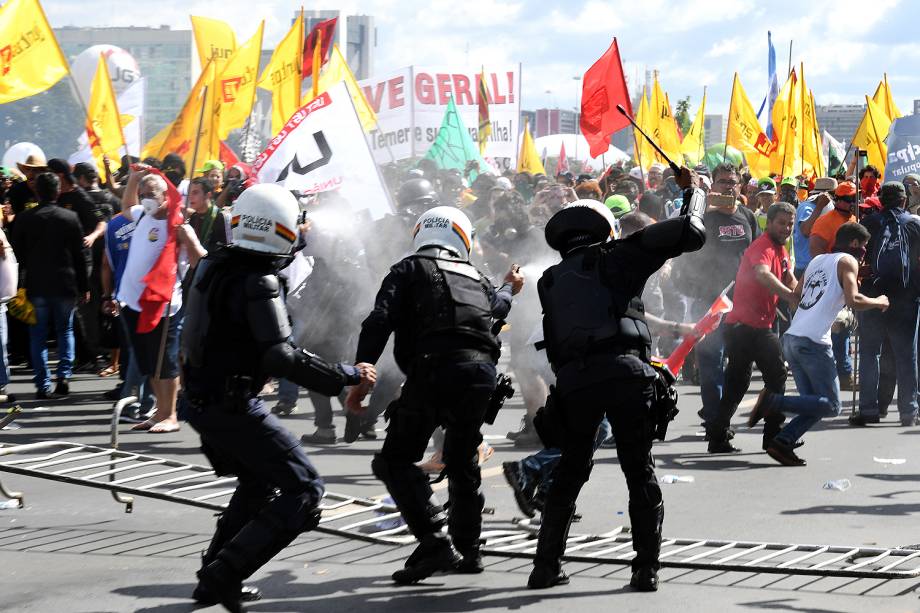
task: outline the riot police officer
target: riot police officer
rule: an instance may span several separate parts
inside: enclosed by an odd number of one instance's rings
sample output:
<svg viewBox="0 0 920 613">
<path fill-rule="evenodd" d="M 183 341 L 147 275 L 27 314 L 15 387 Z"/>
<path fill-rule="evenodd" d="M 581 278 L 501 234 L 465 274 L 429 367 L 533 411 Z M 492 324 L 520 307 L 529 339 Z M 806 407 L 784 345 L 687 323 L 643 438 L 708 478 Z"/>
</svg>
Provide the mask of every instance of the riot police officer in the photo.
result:
<svg viewBox="0 0 920 613">
<path fill-rule="evenodd" d="M 283 377 L 326 395 L 337 395 L 346 385 L 371 384 L 376 374 L 370 365 L 331 364 L 289 342 L 291 331 L 276 272 L 287 264 L 297 235 L 298 204 L 293 195 L 277 185 L 267 184 L 252 187 L 240 196 L 232 208 L 232 245 L 217 250 L 201 261 L 191 286 L 183 335 L 184 409 L 192 426 L 201 436 L 203 451 L 219 475 L 237 475 L 239 483 L 203 557 L 195 599 L 208 604 L 220 603 L 232 611 L 242 610 L 241 599 L 253 599 L 251 591 L 242 592 L 242 581 L 271 559 L 301 533 L 317 526 L 320 514 L 317 508 L 324 493 L 324 483 L 293 435 L 282 427 L 257 395 L 270 376 Z"/>
<path fill-rule="evenodd" d="M 469 262 L 472 240 L 472 223 L 459 209 L 442 205 L 423 213 L 414 229 L 414 253 L 395 264 L 383 281 L 373 309 L 362 325 L 357 351 L 360 362 L 377 363 L 391 333 L 395 331 L 394 355 L 397 365 L 408 376 L 399 398 L 387 408 L 388 430 L 382 449 L 373 459 L 372 471 L 385 484 L 408 527 L 420 543 L 401 569 L 392 574 L 398 584 L 415 583 L 437 572 L 480 573 L 483 569 L 479 548 L 483 503 L 477 449 L 483 438 L 480 431 L 496 381 L 496 364 L 500 347 L 492 331 L 495 319 L 503 319 L 510 311 L 512 296 L 523 286 L 523 278 L 514 266 L 498 290 Z M 450 501 L 448 516 L 434 501 L 428 478 L 415 463 L 421 459 L 436 426 L 446 429 L 443 457 Z M 345 404 L 350 412 L 360 412 L 366 388 L 352 388 Z M 447 535 L 441 532 L 446 523 Z"/>
<path fill-rule="evenodd" d="M 563 451 L 544 509 L 534 567 L 527 584 L 532 588 L 545 588 L 569 582 L 560 565 L 577 496 L 592 470 L 593 439 L 605 414 L 612 425 L 619 461 L 627 481 L 633 544 L 637 556 L 633 559 L 631 585 L 639 591 L 657 590 L 663 504 L 651 454 L 656 371 L 649 365 L 650 337 L 640 297 L 647 279 L 669 259 L 700 248 L 706 240 L 702 217 L 706 205 L 701 191 L 690 189 L 691 171 L 684 169 L 680 177 L 685 193 L 684 215 L 650 225 L 621 240 L 610 240 L 616 223 L 608 209 L 598 203 L 582 199 L 552 216 L 545 229 L 546 242 L 561 253 L 564 261 L 547 269 L 537 284 L 544 315 L 543 325 L 547 357 L 558 379 L 551 403 L 555 410 L 540 417 L 535 425 L 546 443 L 547 432 L 562 432 L 556 443 Z"/>
</svg>

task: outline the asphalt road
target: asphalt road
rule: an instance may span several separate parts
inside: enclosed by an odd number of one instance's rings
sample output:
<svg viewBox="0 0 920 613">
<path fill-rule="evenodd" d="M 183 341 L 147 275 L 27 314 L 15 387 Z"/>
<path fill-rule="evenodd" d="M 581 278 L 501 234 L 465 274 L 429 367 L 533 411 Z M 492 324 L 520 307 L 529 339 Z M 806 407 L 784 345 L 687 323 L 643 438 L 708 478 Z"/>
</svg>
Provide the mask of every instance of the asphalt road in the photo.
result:
<svg viewBox="0 0 920 613">
<path fill-rule="evenodd" d="M 842 416 L 808 434 L 800 454 L 809 461 L 805 468 L 780 467 L 760 450 L 760 429 L 739 428 L 735 441 L 744 452 L 733 456 L 706 455 L 697 417 L 699 392 L 682 386 L 679 414 L 665 443 L 655 444 L 658 475 L 693 476 L 694 482 L 663 485 L 666 508 L 665 536 L 876 547 L 920 544 L 917 514 L 920 510 L 920 453 L 916 450 L 920 429 L 899 427 L 895 413 L 879 427 L 850 429 Z M 464 611 L 485 610 L 582 611 L 592 606 L 627 611 L 920 611 L 919 579 L 854 579 L 670 569 L 662 570 L 662 586 L 656 595 L 630 592 L 626 567 L 605 565 L 570 565 L 571 585 L 541 592 L 526 590 L 528 561 L 489 557 L 484 575 L 436 577 L 412 588 L 393 588 L 388 577 L 411 551 L 312 533 L 303 536 L 253 578 L 268 598 L 249 607 L 253 611 Z M 206 547 L 215 519 L 210 511 L 141 498 L 130 515 L 107 492 L 3 473 L 0 478 L 7 487 L 26 493 L 26 508 L 0 510 L 0 566 L 3 570 L 2 611 L 134 611 L 175 612 L 192 610 L 191 594 L 200 551 Z M 28 372 L 15 369 L 12 390 L 24 400 L 18 429 L 0 431 L 0 443 L 64 440 L 107 445 L 111 405 L 99 396 L 115 383 L 85 375 L 75 378 L 69 400 L 40 406 L 32 401 Z M 594 471 L 578 502 L 582 519 L 571 531 L 597 534 L 628 523 L 626 488 L 612 449 L 598 452 Z M 332 491 L 369 497 L 385 494 L 382 486 L 370 473 L 370 459 L 381 442 L 361 441 L 354 444 L 307 448 Z M 519 513 L 501 475 L 500 462 L 527 454 L 514 448 L 503 435 L 516 427 L 524 411 L 516 396 L 485 433 L 496 454 L 483 467 L 487 506 L 495 510 L 485 518 L 486 527 L 507 525 Z M 194 432 L 186 425 L 179 433 L 162 435 L 122 432 L 122 449 L 204 464 Z M 285 421 L 299 435 L 313 431 L 309 401 L 301 399 L 301 412 Z M 822 489 L 824 482 L 846 478 L 853 484 L 846 492 Z M 757 381 L 735 421 L 739 426 L 760 385 Z M 873 458 L 906 460 L 901 464 L 882 464 Z M 345 421 L 338 413 L 336 419 L 340 435 Z"/>
</svg>

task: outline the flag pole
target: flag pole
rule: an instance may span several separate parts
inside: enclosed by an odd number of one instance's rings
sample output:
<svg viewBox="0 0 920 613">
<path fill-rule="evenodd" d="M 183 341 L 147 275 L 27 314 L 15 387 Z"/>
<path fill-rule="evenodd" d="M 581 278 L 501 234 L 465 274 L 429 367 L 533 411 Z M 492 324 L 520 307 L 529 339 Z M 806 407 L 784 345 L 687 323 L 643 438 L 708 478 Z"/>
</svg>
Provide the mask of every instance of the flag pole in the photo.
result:
<svg viewBox="0 0 920 613">
<path fill-rule="evenodd" d="M 731 122 L 731 113 L 734 101 L 735 91 L 735 85 L 738 79 L 737 71 L 734 76 L 731 93 L 730 102 L 728 121 Z M 726 137 L 724 142 L 723 151 L 723 164 L 726 158 L 727 152 L 727 138 L 728 134 L 726 131 Z M 705 87 L 704 90 L 705 93 Z"/>
<path fill-rule="evenodd" d="M 165 318 L 158 351 L 157 364 L 154 376 L 159 379 L 162 369 L 171 317 L 170 312 L 175 290 L 173 287 L 166 309 Z M 188 171 L 188 177 L 190 180 L 194 172 L 194 168 L 196 163 L 200 143 L 204 112 L 207 105 L 208 86 L 206 84 L 203 88 L 202 103 L 197 127 L 195 144 L 193 151 L 192 164 Z M 190 185 L 186 194 L 185 205 L 187 206 L 191 190 Z M 180 250 L 177 246 L 176 252 L 177 262 Z"/>
</svg>

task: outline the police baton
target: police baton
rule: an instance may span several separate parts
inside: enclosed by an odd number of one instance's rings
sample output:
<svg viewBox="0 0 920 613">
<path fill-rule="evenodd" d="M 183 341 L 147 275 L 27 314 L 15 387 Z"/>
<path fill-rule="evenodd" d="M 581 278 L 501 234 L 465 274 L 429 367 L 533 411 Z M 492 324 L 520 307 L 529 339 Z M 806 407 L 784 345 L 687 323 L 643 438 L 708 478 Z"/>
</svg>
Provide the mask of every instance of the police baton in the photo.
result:
<svg viewBox="0 0 920 613">
<path fill-rule="evenodd" d="M 675 174 L 675 176 L 680 176 L 680 167 L 667 156 L 653 139 L 639 126 L 637 124 L 634 119 L 622 105 L 618 104 L 616 108 L 651 145 L 655 150 L 668 164 Z"/>
</svg>

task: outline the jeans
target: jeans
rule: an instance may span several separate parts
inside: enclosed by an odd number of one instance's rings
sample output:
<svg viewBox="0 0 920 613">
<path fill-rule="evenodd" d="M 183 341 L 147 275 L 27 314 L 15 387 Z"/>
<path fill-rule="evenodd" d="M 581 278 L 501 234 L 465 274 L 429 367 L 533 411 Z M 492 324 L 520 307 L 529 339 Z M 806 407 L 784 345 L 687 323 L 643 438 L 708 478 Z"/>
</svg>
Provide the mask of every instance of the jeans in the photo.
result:
<svg viewBox="0 0 920 613">
<path fill-rule="evenodd" d="M 837 374 L 842 378 L 847 378 L 851 376 L 853 372 L 853 366 L 850 354 L 849 330 L 843 330 L 839 332 L 832 332 L 831 336 L 833 355 L 835 362 Z"/>
<path fill-rule="evenodd" d="M 894 302 L 885 313 L 875 310 L 865 311 L 860 314 L 861 335 L 859 372 L 860 386 L 859 413 L 871 417 L 879 415 L 879 359 L 883 342 L 887 338 L 891 344 L 892 352 L 897 358 L 895 362 L 898 393 L 898 407 L 902 423 L 909 423 L 918 415 L 917 389 L 918 383 L 917 350 L 918 303 L 912 302 Z"/>
<path fill-rule="evenodd" d="M 0 347 L 0 387 L 5 387 L 9 382 L 10 375 L 9 370 L 9 366 L 7 354 L 8 333 L 7 318 L 7 308 L 5 304 L 0 304 L 0 343 L 3 343 Z"/>
<path fill-rule="evenodd" d="M 723 328 L 720 326 L 696 344 L 695 351 L 699 376 L 703 416 L 704 423 L 717 420 L 719 405 L 722 395 L 724 380 L 723 358 L 724 352 L 724 339 Z M 706 302 L 697 299 L 692 302 L 690 309 L 690 321 L 697 321 L 706 313 L 711 306 L 711 302 Z"/>
<path fill-rule="evenodd" d="M 529 480 L 537 480 L 538 488 L 544 495 L 548 492 L 553 480 L 553 473 L 561 458 L 562 450 L 558 448 L 545 448 L 534 454 L 524 458 L 521 462 L 525 476 Z M 606 416 L 605 416 L 597 430 L 593 446 L 595 452 L 605 440 L 611 436 L 612 428 Z"/>
<path fill-rule="evenodd" d="M 278 402 L 285 404 L 296 405 L 299 394 L 299 386 L 295 383 L 287 379 L 279 379 L 278 384 Z"/>
<path fill-rule="evenodd" d="M 37 320 L 35 325 L 30 326 L 30 345 L 35 386 L 38 391 L 49 391 L 51 384 L 50 373 L 47 362 L 48 358 L 47 345 L 49 326 L 53 324 L 58 343 L 59 360 L 57 370 L 57 380 L 65 380 L 71 378 L 74 356 L 74 339 L 73 322 L 75 307 L 75 298 L 59 297 L 31 296 L 29 298 L 34 306 Z"/>
<path fill-rule="evenodd" d="M 775 438 L 781 442 L 792 445 L 822 418 L 838 416 L 841 412 L 839 385 L 834 357 L 831 347 L 817 343 L 808 338 L 786 334 L 782 339 L 784 356 L 789 365 L 800 396 L 783 396 L 779 409 L 784 413 L 790 413 L 796 415 Z"/>
</svg>

